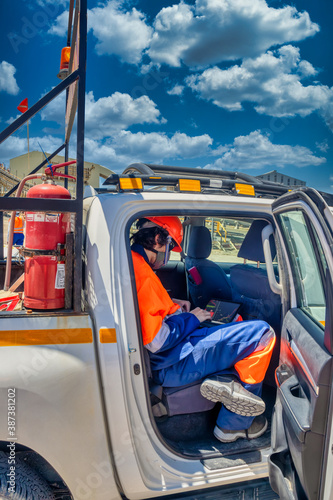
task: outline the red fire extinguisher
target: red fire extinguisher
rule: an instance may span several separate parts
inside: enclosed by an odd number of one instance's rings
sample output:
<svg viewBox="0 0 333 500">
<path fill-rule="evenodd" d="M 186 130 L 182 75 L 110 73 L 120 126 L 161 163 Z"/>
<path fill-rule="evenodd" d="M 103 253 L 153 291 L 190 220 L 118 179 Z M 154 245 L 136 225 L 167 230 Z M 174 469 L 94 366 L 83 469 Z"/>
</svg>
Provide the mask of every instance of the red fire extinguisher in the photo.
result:
<svg viewBox="0 0 333 500">
<path fill-rule="evenodd" d="M 65 307 L 65 248 L 66 234 L 71 231 L 71 213 L 39 212 L 26 212 L 26 229 L 24 250 L 25 260 L 24 303 L 25 307 L 33 309 L 58 309 Z M 72 161 L 50 167 L 45 170 L 46 178 L 44 183 L 31 187 L 27 194 L 28 198 L 70 199 L 71 195 L 67 189 L 62 186 L 55 184 L 53 177 L 55 175 L 63 177 L 76 178 L 55 172 L 56 168 L 76 162 Z"/>
</svg>

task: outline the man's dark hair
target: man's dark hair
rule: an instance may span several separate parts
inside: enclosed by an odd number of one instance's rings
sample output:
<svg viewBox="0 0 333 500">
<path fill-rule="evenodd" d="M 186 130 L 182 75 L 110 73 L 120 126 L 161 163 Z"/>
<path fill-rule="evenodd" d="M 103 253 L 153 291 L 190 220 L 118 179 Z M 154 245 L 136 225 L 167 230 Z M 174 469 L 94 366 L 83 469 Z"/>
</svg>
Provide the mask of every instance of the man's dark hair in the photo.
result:
<svg viewBox="0 0 333 500">
<path fill-rule="evenodd" d="M 131 243 L 133 243 L 141 245 L 148 250 L 152 250 L 156 243 L 155 238 L 158 234 L 158 243 L 162 246 L 167 244 L 168 232 L 164 229 L 158 226 L 151 227 L 147 228 L 141 228 L 147 222 L 150 220 L 142 218 L 137 221 L 136 225 L 138 230 L 131 238 Z"/>
</svg>

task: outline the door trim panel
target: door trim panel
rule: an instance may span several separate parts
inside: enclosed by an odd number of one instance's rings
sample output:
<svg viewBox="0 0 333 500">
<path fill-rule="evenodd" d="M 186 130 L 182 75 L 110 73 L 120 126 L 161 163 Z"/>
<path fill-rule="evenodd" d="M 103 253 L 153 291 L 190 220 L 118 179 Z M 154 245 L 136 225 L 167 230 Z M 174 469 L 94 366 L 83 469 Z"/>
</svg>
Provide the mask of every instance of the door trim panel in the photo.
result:
<svg viewBox="0 0 333 500">
<path fill-rule="evenodd" d="M 305 396 L 295 375 L 293 375 L 282 383 L 278 389 L 280 393 L 282 406 L 287 415 L 287 417 L 291 424 L 294 432 L 297 438 L 301 443 L 305 443 L 305 435 L 311 428 L 309 419 L 310 411 L 310 404 L 308 400 Z"/>
<path fill-rule="evenodd" d="M 288 346 L 292 354 L 301 368 L 308 381 L 316 395 L 318 396 L 319 394 L 319 388 L 311 374 L 303 357 L 296 344 L 293 339 L 292 341 L 288 343 Z"/>
</svg>

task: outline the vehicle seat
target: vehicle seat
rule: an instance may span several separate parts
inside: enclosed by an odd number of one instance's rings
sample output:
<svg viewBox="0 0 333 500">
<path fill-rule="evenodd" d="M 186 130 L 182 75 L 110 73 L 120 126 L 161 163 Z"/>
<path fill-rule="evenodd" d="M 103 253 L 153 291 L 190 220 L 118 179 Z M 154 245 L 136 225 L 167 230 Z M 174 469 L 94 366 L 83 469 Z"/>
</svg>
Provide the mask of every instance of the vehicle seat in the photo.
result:
<svg viewBox="0 0 333 500">
<path fill-rule="evenodd" d="M 189 292 L 193 304 L 197 307 L 205 308 L 207 304 L 211 299 L 216 298 L 228 300 L 232 300 L 232 294 L 230 282 L 224 271 L 215 263 L 208 259 L 212 249 L 212 241 L 209 229 L 204 226 L 193 226 L 191 231 L 187 254 L 185 261 L 185 265 L 188 277 Z"/>
<path fill-rule="evenodd" d="M 154 416 L 157 417 L 180 415 L 208 411 L 212 409 L 215 405 L 215 403 L 203 397 L 200 392 L 200 388 L 202 380 L 196 382 L 188 385 L 175 388 L 162 387 L 153 381 L 148 350 L 144 348 L 144 356 L 149 386 L 151 403 Z"/>
<path fill-rule="evenodd" d="M 230 272 L 230 278 L 232 290 L 232 297 L 234 301 L 242 304 L 241 314 L 244 320 L 255 319 L 259 319 L 267 321 L 278 333 L 280 329 L 281 311 L 281 302 L 280 295 L 274 293 L 270 287 L 266 270 L 259 267 L 259 263 L 265 263 L 265 259 L 262 242 L 262 231 L 268 223 L 266 221 L 257 219 L 253 222 L 243 241 L 238 253 L 238 257 L 257 262 L 257 267 L 247 264 L 237 264 L 231 267 Z M 275 244 L 272 236 L 270 236 L 270 243 L 272 259 L 274 259 L 276 252 Z"/>
</svg>

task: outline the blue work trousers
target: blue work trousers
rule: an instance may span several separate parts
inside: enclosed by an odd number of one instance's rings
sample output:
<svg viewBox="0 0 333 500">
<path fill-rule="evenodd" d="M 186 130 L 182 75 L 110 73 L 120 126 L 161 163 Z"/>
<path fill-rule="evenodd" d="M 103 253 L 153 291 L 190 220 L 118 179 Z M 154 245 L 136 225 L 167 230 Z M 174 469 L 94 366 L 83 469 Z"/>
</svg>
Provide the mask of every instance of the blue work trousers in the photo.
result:
<svg viewBox="0 0 333 500">
<path fill-rule="evenodd" d="M 247 384 L 240 380 L 234 367 L 237 362 L 247 357 L 255 350 L 263 335 L 269 332 L 270 327 L 265 321 L 242 321 L 215 327 L 200 328 L 191 333 L 188 339 L 192 344 L 194 348 L 190 354 L 177 363 L 161 370 L 153 370 L 154 379 L 160 384 L 166 387 L 180 387 L 207 378 L 213 375 L 236 375 L 244 387 L 249 391 L 259 396 L 261 395 L 262 383 L 252 384 Z M 230 430 L 238 430 L 249 429 L 254 417 L 245 417 L 229 411 L 222 405 L 216 423 L 220 428 Z"/>
<path fill-rule="evenodd" d="M 23 245 L 24 239 L 24 234 L 22 233 L 14 233 L 13 236 L 13 245 Z"/>
</svg>

